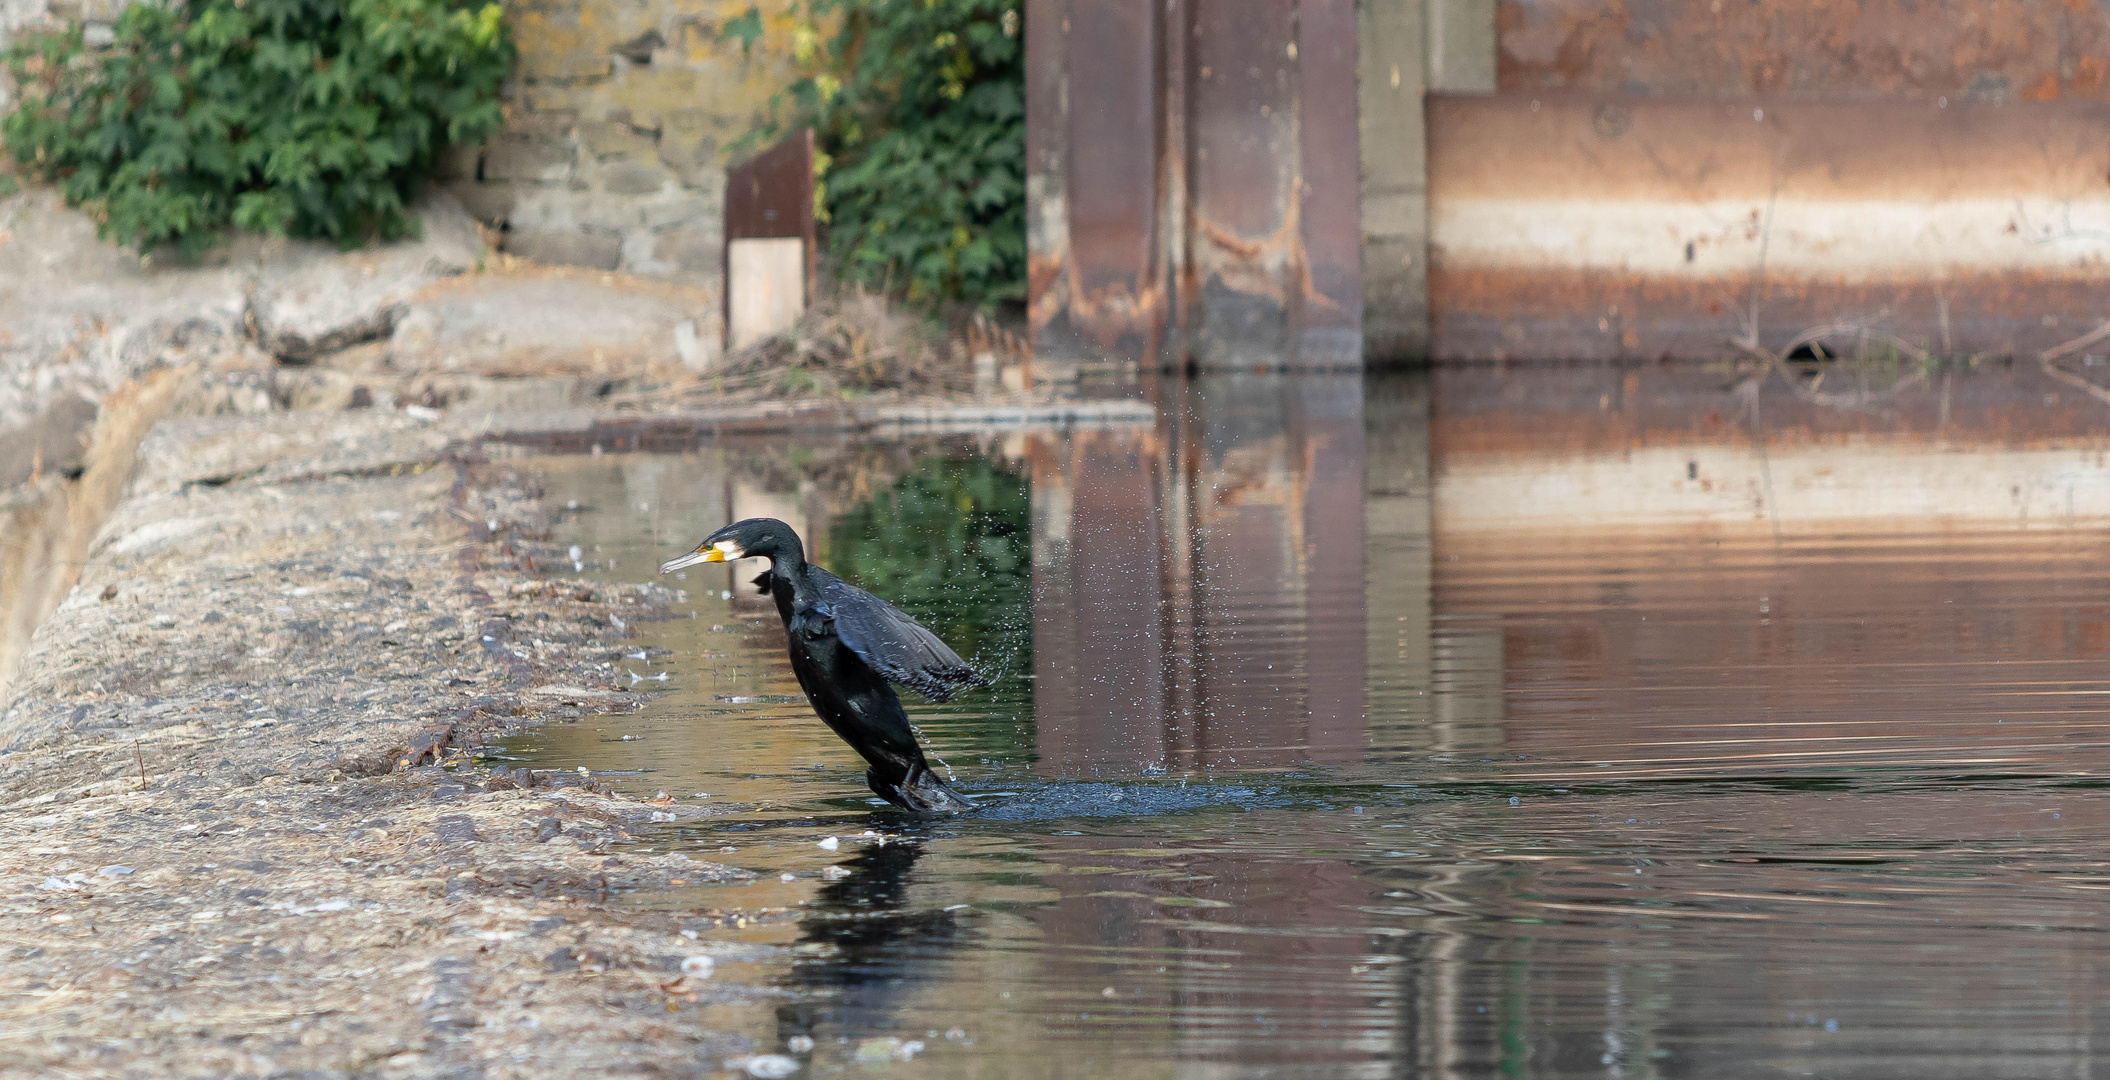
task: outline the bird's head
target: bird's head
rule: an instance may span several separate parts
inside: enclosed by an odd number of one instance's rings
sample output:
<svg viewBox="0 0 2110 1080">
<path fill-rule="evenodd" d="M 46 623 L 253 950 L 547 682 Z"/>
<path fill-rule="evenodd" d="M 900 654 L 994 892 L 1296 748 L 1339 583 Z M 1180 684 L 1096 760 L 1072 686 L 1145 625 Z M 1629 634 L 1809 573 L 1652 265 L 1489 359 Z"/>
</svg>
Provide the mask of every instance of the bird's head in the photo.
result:
<svg viewBox="0 0 2110 1080">
<path fill-rule="evenodd" d="M 691 552 L 662 564 L 659 572 L 666 573 L 701 563 L 728 562 L 751 557 L 769 558 L 774 562 L 787 558 L 803 559 L 803 549 L 794 530 L 785 522 L 768 518 L 750 518 L 726 526 L 713 533 Z"/>
</svg>

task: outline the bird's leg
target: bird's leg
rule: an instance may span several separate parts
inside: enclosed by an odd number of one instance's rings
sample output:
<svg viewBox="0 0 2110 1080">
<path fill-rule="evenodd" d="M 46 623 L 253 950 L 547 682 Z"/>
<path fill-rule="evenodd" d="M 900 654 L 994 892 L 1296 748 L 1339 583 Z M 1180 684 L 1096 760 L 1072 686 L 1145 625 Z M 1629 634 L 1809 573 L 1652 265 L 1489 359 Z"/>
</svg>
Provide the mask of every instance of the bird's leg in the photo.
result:
<svg viewBox="0 0 2110 1080">
<path fill-rule="evenodd" d="M 957 791 L 920 762 L 907 765 L 905 769 L 889 761 L 886 768 L 874 763 L 867 771 L 868 784 L 874 792 L 895 805 L 914 812 L 953 812 L 972 809 L 977 805 L 964 794 Z"/>
<path fill-rule="evenodd" d="M 897 779 L 891 779 L 877 764 L 867 768 L 867 784 L 873 792 L 894 805 L 913 811 L 919 809 L 908 801 L 900 789 Z"/>
</svg>

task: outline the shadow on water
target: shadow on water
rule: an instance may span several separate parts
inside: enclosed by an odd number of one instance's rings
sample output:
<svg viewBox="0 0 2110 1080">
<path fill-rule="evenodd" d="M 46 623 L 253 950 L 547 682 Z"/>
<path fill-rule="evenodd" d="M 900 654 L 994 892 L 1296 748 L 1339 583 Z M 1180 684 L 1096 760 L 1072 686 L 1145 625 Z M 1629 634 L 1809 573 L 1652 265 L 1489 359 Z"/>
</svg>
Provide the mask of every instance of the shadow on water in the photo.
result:
<svg viewBox="0 0 2110 1080">
<path fill-rule="evenodd" d="M 2106 1008 L 2110 727 L 2110 410 L 2037 372 L 1999 367 L 1941 372 L 1877 395 L 1702 369 L 1509 368 L 1390 378 L 1235 376 L 1157 386 L 1155 426 L 895 439 L 716 442 L 682 453 L 536 459 L 586 576 L 633 581 L 722 522 L 763 513 L 793 522 L 820 563 L 897 601 L 999 677 L 988 691 L 911 709 L 929 746 L 983 809 L 923 822 L 871 805 L 857 760 L 812 717 L 790 676 L 774 611 L 745 585 L 753 567 L 690 573 L 676 619 L 639 625 L 610 657 L 617 682 L 655 694 L 642 712 L 549 726 L 507 752 L 716 810 L 655 842 L 766 872 L 711 902 L 801 909 L 800 920 L 745 928 L 789 1001 L 751 1039 L 826 1076 L 892 1061 L 944 1076 L 2086 1076 Z"/>
</svg>

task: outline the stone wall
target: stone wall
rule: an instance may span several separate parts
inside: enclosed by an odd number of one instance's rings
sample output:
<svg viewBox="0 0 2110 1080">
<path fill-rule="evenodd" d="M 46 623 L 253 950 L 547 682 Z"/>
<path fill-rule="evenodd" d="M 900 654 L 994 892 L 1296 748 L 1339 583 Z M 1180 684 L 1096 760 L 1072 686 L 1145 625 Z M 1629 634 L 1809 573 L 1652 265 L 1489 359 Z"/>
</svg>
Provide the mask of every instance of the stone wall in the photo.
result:
<svg viewBox="0 0 2110 1080">
<path fill-rule="evenodd" d="M 503 132 L 481 148 L 465 149 L 446 164 L 442 178 L 473 214 L 499 229 L 502 249 L 541 262 L 597 268 L 710 287 L 719 286 L 723 188 L 729 146 L 770 117 L 773 98 L 796 77 L 788 0 L 761 0 L 765 31 L 750 53 L 721 37 L 721 27 L 749 9 L 748 0 L 512 0 L 507 13 L 521 57 L 506 90 L 509 123 Z"/>
</svg>

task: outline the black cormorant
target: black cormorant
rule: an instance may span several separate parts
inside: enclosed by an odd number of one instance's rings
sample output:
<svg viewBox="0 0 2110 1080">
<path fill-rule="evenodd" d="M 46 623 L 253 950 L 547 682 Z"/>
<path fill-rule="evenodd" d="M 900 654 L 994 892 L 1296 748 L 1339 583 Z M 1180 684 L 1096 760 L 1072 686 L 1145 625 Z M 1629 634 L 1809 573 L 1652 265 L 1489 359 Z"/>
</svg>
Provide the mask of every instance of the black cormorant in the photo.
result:
<svg viewBox="0 0 2110 1080">
<path fill-rule="evenodd" d="M 753 517 L 715 531 L 692 552 L 662 564 L 662 574 L 700 563 L 725 562 L 751 557 L 770 558 L 772 567 L 754 582 L 773 597 L 786 629 L 791 663 L 799 683 L 819 717 L 869 763 L 867 777 L 871 790 L 895 805 L 913 811 L 954 811 L 972 808 L 974 803 L 931 772 L 891 682 L 909 686 L 930 700 L 943 701 L 959 688 L 984 685 L 987 681 L 927 629 L 890 604 L 805 561 L 802 543 L 790 525 L 775 519 Z"/>
</svg>

